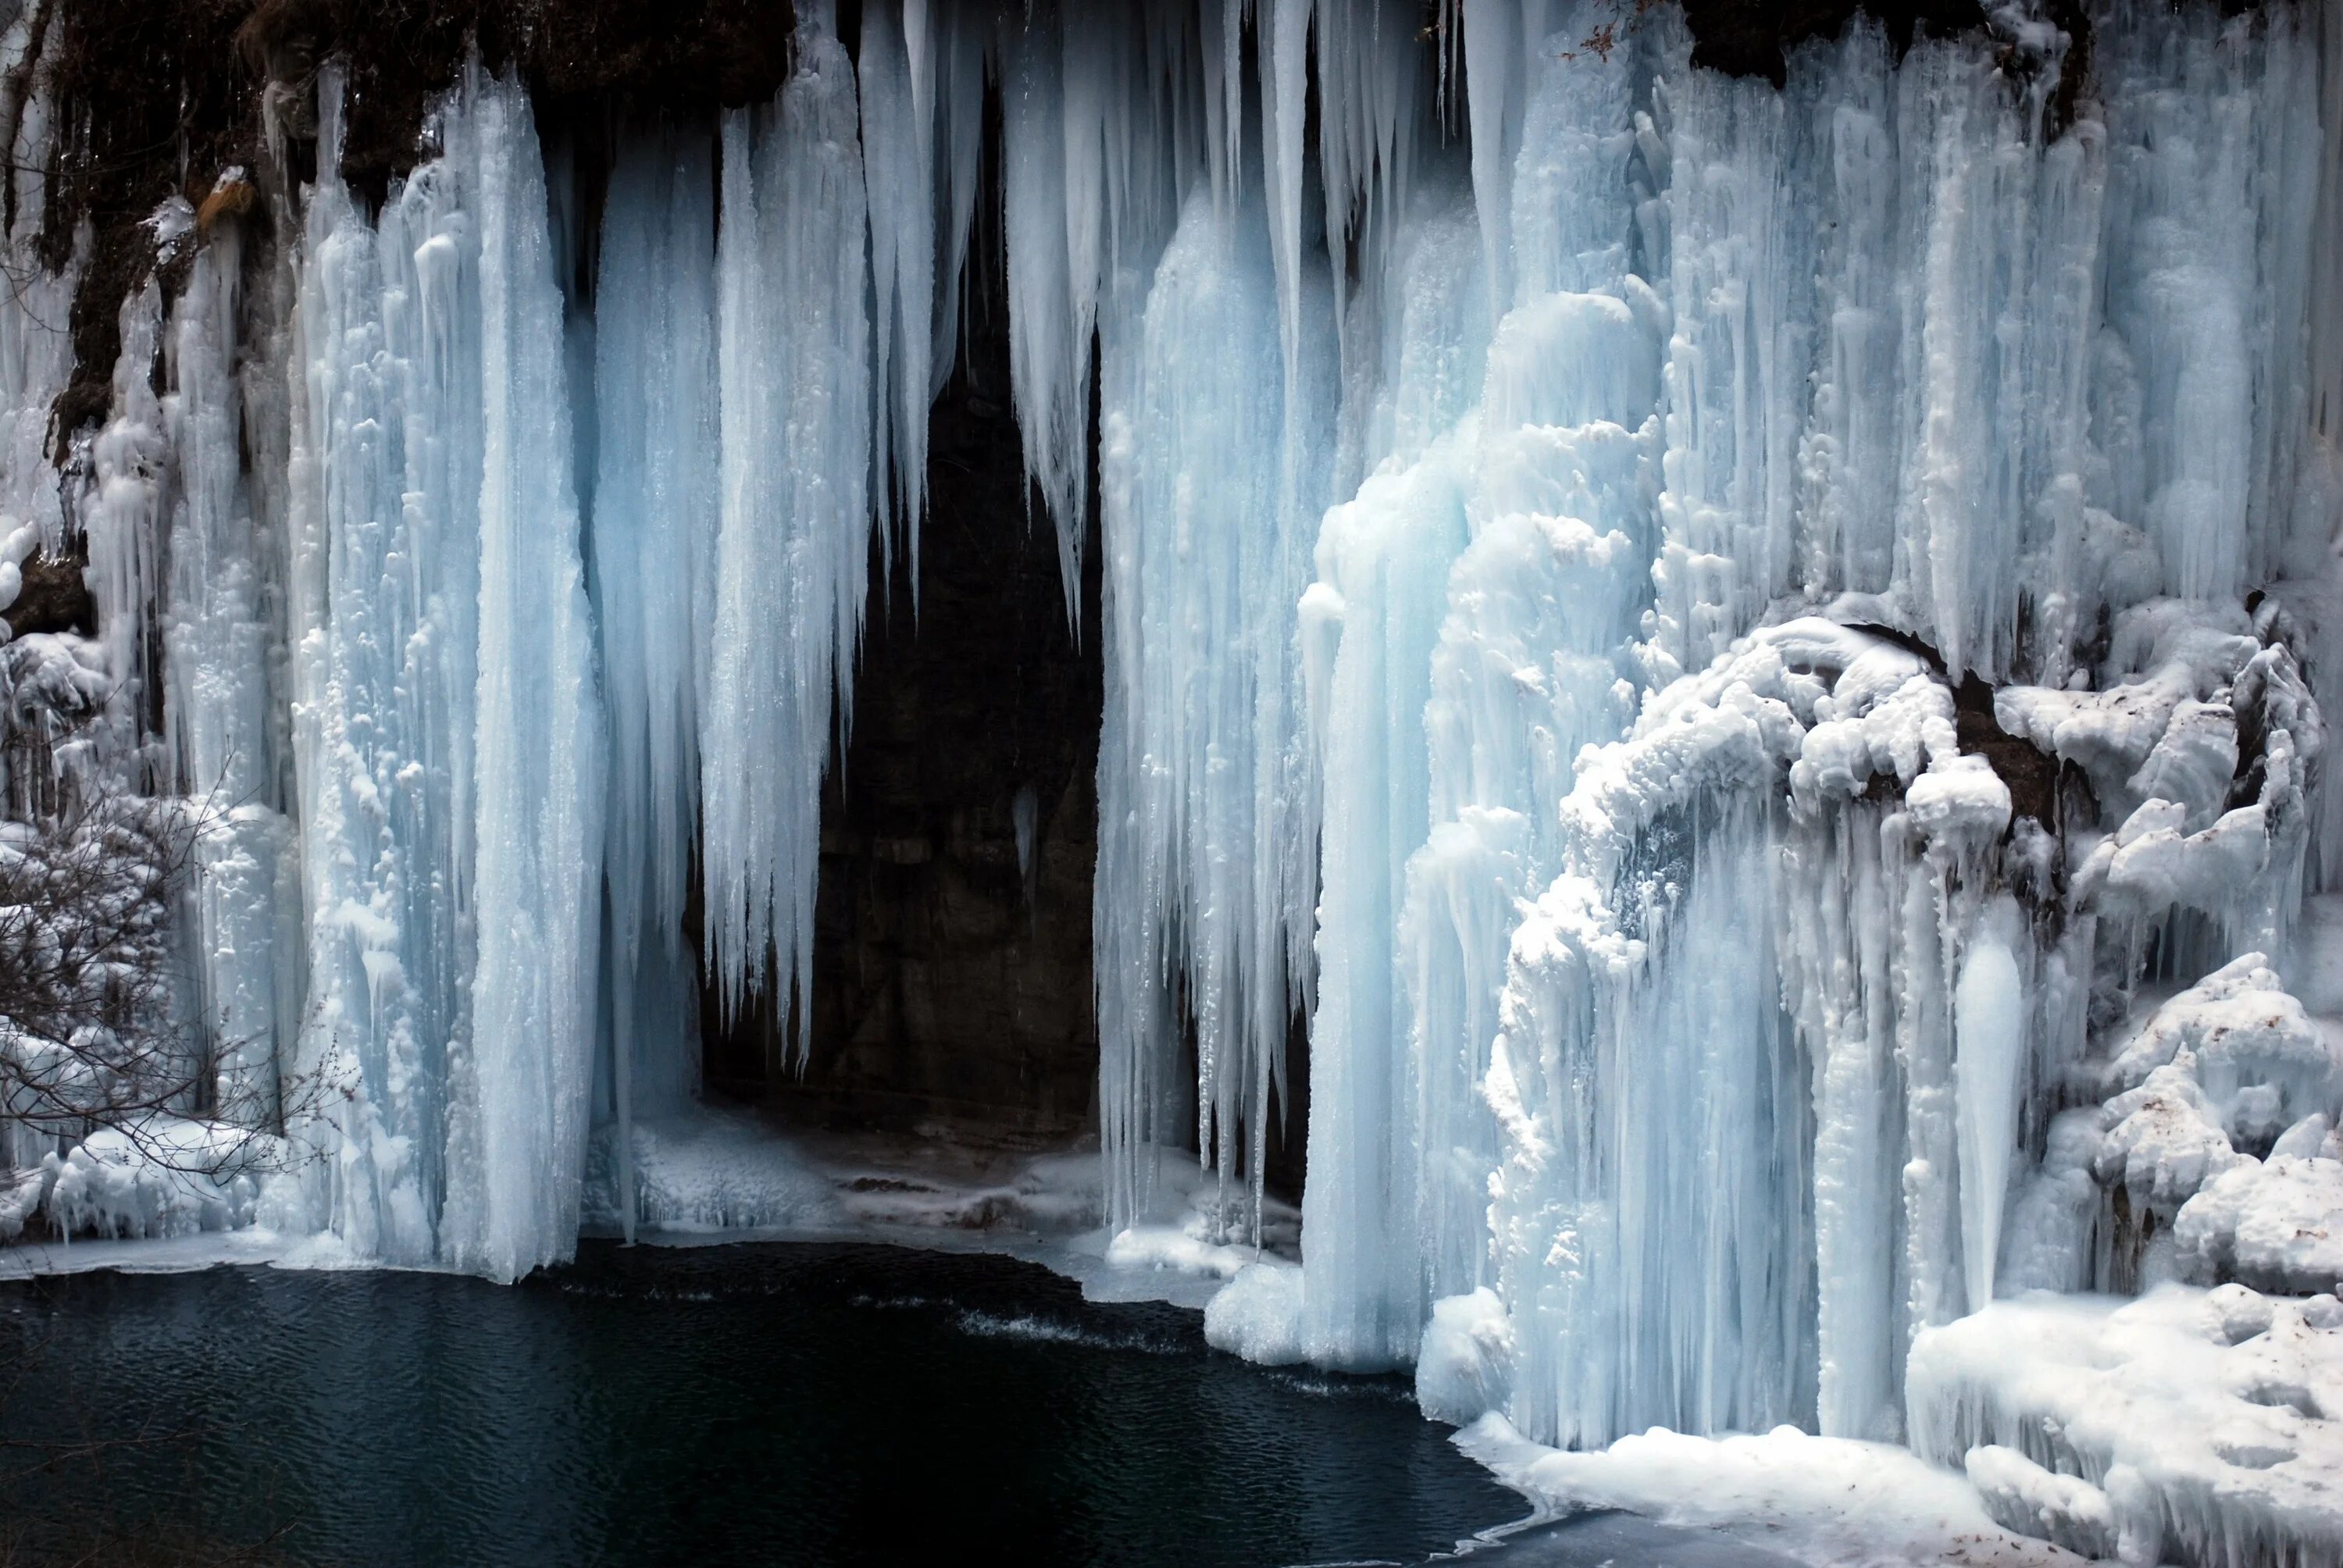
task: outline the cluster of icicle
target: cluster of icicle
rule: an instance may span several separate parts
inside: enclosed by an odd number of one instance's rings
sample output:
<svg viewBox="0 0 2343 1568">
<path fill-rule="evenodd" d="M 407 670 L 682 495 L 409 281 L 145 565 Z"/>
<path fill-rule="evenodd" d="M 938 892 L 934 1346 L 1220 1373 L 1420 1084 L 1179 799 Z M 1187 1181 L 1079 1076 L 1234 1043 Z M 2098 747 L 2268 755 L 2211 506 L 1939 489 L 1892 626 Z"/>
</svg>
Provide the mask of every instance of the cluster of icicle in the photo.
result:
<svg viewBox="0 0 2343 1568">
<path fill-rule="evenodd" d="M 45 490 L 42 418 L 65 368 L 55 341 L 0 318 L 2 539 L 86 537 L 105 634 L 82 656 L 126 683 L 162 679 L 172 778 L 241 803 L 201 886 L 194 997 L 222 1071 L 300 1088 L 327 1160 L 289 1186 L 275 1222 L 330 1232 L 360 1255 L 519 1273 L 572 1244 L 588 1123 L 679 1101 L 695 1079 L 687 887 L 704 875 L 708 962 L 730 1005 L 807 984 L 822 770 L 850 708 L 871 546 L 917 560 L 929 404 L 953 360 L 975 204 L 1001 201 L 1018 423 L 1074 605 L 1095 466 L 1106 686 L 1094 923 L 1103 1154 L 1114 1223 L 1150 1214 L 1155 1151 L 1192 1139 L 1226 1185 L 1225 1224 L 1255 1211 L 1296 1015 L 1311 1044 L 1304 1265 L 1237 1284 L 1218 1323 L 1254 1351 L 1361 1368 L 1410 1362 L 1445 1322 L 1487 1352 L 1475 1398 L 1542 1440 L 1593 1443 L 1651 1423 L 1896 1435 L 1915 1337 L 2024 1282 L 2127 1288 L 2143 1261 L 2116 1216 L 2149 1070 L 2122 1067 L 2136 995 L 2236 964 L 2295 981 L 2297 912 L 2343 865 L 2311 684 L 2343 667 L 2331 559 L 2343 372 L 2338 55 L 2304 7 L 2091 4 L 2088 91 L 2059 90 L 2076 43 L 2024 5 L 1996 7 L 1991 33 L 1892 45 L 1869 20 L 1791 52 L 1785 87 L 1697 70 L 1675 11 L 1604 0 L 1481 0 L 1425 17 L 1413 0 L 1189 0 L 990 7 L 868 5 L 853 57 L 806 5 L 794 77 L 769 106 L 621 136 L 594 246 L 561 150 L 546 156 L 520 88 L 473 71 L 437 116 L 430 158 L 371 213 L 336 179 L 337 80 L 320 82 L 318 182 L 266 193 L 289 216 L 273 274 L 211 235 L 168 315 L 152 286 L 127 303 L 115 418 Z M 2241 1160 L 2339 1107 L 2334 1064 L 2270 1058 L 2253 1079 L 2156 1081 Z M 1002 179 L 980 190 L 986 95 L 999 94 Z M 62 313 L 71 274 L 26 294 L 27 311 Z M 26 114 L 15 160 L 37 170 L 45 122 Z M 192 243 L 186 212 L 157 214 L 157 246 Z"/>
<path fill-rule="evenodd" d="M 807 17 L 792 78 L 770 106 L 628 137 L 612 169 L 588 300 L 577 260 L 588 240 L 562 148 L 541 149 L 526 92 L 474 66 L 432 116 L 427 159 L 373 211 L 337 179 L 343 87 L 332 65 L 317 85 L 317 182 L 285 189 L 283 166 L 224 171 L 221 186 L 258 184 L 290 239 L 251 264 L 233 213 L 203 231 L 180 200 L 152 219 L 159 263 L 195 256 L 176 300 L 151 282 L 126 301 L 112 419 L 52 467 L 45 411 L 71 364 L 63 321 L 84 259 L 33 280 L 1 320 L 9 563 L 85 540 L 100 637 L 28 637 L 9 647 L 11 698 L 36 706 L 59 668 L 111 697 L 109 722 L 88 739 L 120 777 L 209 800 L 219 824 L 201 838 L 185 1002 L 199 1086 L 189 1110 L 254 1105 L 297 1151 L 258 1216 L 277 1228 L 332 1237 L 346 1255 L 518 1276 L 575 1245 L 589 1122 L 675 1103 L 695 1087 L 698 987 L 683 907 L 693 856 L 707 871 L 705 950 L 728 1003 L 808 983 L 821 776 L 852 685 L 876 508 L 917 550 L 928 404 L 953 343 L 983 84 L 970 35 L 919 26 L 917 7 L 898 34 L 874 15 L 857 68 L 820 14 Z M 39 234 L 47 124 L 37 91 L 19 117 L 15 255 Z M 9 57 L 24 58 L 44 10 L 13 24 Z M 936 166 L 958 216 L 940 220 L 926 196 Z"/>
</svg>

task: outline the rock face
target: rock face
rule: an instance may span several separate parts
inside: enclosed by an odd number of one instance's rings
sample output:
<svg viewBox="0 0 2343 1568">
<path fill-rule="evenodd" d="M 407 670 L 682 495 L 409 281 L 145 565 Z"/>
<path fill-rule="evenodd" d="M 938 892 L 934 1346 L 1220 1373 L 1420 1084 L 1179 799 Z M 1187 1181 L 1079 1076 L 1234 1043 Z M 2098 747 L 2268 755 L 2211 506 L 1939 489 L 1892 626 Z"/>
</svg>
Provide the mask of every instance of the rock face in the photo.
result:
<svg viewBox="0 0 2343 1568">
<path fill-rule="evenodd" d="M 709 1087 L 852 1126 L 940 1127 L 980 1136 L 1061 1140 L 1094 1125 L 1097 1044 L 1091 981 L 1091 893 L 1096 839 L 1095 768 L 1101 697 L 1096 544 L 1089 550 L 1079 637 L 1068 620 L 1050 522 L 1028 503 L 1008 386 L 1004 304 L 977 304 L 972 351 L 933 411 L 930 485 L 916 613 L 900 555 L 889 590 L 873 590 L 849 739 L 825 789 L 810 1054 L 802 1077 L 785 1069 L 769 1007 L 725 1030 L 713 1008 L 702 1014 Z"/>
</svg>

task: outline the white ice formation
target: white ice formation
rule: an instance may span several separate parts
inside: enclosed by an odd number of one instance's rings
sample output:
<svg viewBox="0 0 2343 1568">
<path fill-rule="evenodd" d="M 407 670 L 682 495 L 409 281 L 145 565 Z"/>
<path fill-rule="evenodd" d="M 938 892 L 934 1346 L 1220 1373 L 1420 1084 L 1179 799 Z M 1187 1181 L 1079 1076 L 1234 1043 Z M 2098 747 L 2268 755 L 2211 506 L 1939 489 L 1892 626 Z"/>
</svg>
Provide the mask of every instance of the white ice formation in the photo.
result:
<svg viewBox="0 0 2343 1568">
<path fill-rule="evenodd" d="M 1651 1427 L 1900 1442 L 1966 1474 L 2004 1527 L 2132 1560 L 2311 1561 L 2343 1549 L 2343 1504 L 2305 1479 L 2334 1447 L 2343 1200 L 2343 815 L 2316 696 L 2343 668 L 2343 7 L 1995 4 L 1985 25 L 1896 47 L 1873 20 L 1793 47 L 1783 85 L 1704 70 L 1673 6 L 1555 0 L 1152 0 L 1141 5 L 868 5 L 851 52 L 803 6 L 794 75 L 771 104 L 618 138 L 588 287 L 568 262 L 573 174 L 541 156 L 524 91 L 474 68 L 437 112 L 428 157 L 372 212 L 335 176 L 340 79 L 320 76 L 318 181 L 256 176 L 287 239 L 258 266 L 179 205 L 152 225 L 158 247 L 198 246 L 176 293 L 133 292 L 111 417 L 52 467 L 47 429 L 74 273 L 37 273 L 0 320 L 0 600 L 34 550 L 86 549 L 97 630 L 6 645 L 12 714 L 96 714 L 55 761 L 235 805 L 200 842 L 182 1009 L 207 1073 L 175 1138 L 242 1121 L 317 1151 L 165 1201 L 98 1144 L 13 1148 L 0 1214 L 117 1231 L 259 1222 L 332 1236 L 347 1256 L 518 1274 L 569 1251 L 594 1171 L 596 1223 L 705 1226 L 812 1205 L 789 1164 L 673 1129 L 696 1088 L 698 956 L 726 1008 L 769 998 L 803 1053 L 822 778 L 850 706 L 871 558 L 918 560 L 929 403 L 952 364 L 980 204 L 997 203 L 1021 453 L 1056 534 L 1071 616 L 1096 521 L 1106 690 L 1093 920 L 1106 1207 L 1118 1231 L 1156 1212 L 1162 1151 L 1192 1146 L 1221 1184 L 1207 1235 L 1131 1230 L 1125 1251 L 1232 1271 L 1254 1240 L 1297 1016 L 1310 1041 L 1303 1260 L 1237 1271 L 1206 1331 L 1253 1358 L 1417 1371 L 1427 1411 L 1528 1443 L 1604 1450 Z M 35 92 L 19 123 L 17 252 L 36 226 L 46 111 Z M 2264 1350 L 2199 1332 L 2258 1290 Z M 691 1197 L 636 1169 L 687 1149 Z"/>
</svg>

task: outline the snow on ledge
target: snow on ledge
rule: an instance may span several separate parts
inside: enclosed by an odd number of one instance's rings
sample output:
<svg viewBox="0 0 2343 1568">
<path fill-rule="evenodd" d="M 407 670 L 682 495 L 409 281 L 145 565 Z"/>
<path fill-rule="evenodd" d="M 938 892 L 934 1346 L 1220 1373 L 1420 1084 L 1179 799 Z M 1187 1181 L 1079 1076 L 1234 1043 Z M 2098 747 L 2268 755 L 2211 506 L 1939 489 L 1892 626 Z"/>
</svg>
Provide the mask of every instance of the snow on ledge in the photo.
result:
<svg viewBox="0 0 2343 1568">
<path fill-rule="evenodd" d="M 2082 1563 L 2086 1559 L 2044 1541 L 2015 1533 L 1996 1522 L 1971 1483 L 1890 1444 L 1813 1436 L 1786 1425 L 1764 1434 L 1700 1439 L 1657 1427 L 1593 1452 L 1564 1452 L 1525 1440 L 1503 1416 L 1492 1413 L 1455 1434 L 1457 1446 L 1543 1510 L 1559 1514 L 1605 1509 L 1626 1510 L 1677 1527 L 1714 1529 L 1738 1541 L 1830 1568 L 1903 1568 L 1916 1564 L 1961 1564 L 1970 1568 L 2045 1568 Z"/>
</svg>

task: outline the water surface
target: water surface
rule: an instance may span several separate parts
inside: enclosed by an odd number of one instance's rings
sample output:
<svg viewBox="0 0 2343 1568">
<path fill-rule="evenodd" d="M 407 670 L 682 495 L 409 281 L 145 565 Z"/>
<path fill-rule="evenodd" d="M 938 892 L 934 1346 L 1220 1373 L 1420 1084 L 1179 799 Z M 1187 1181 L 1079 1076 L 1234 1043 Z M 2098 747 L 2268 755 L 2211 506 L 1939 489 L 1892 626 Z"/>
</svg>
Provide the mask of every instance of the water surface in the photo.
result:
<svg viewBox="0 0 2343 1568">
<path fill-rule="evenodd" d="M 0 1516 L 29 1533 L 163 1561 L 244 1560 L 324 1563 L 1175 1563 L 1195 1565 L 1419 1560 L 1525 1512 L 1417 1412 L 1404 1382 L 1262 1370 L 1207 1350 L 1197 1313 L 1162 1305 L 1085 1303 L 1072 1283 L 1013 1259 L 846 1244 L 749 1244 L 679 1251 L 587 1242 L 577 1263 L 508 1288 L 455 1275 L 224 1268 L 176 1275 L 96 1273 L 0 1285 L 0 1366 L 22 1369 L 0 1399 L 0 1439 L 52 1445 L 6 1450 Z M 26 1470 L 65 1443 L 96 1445 L 39 1474 Z"/>
</svg>

